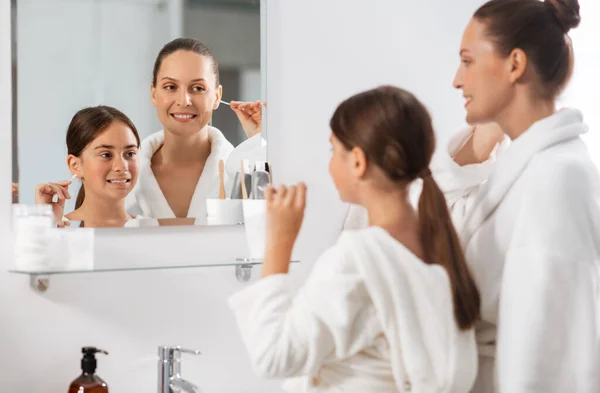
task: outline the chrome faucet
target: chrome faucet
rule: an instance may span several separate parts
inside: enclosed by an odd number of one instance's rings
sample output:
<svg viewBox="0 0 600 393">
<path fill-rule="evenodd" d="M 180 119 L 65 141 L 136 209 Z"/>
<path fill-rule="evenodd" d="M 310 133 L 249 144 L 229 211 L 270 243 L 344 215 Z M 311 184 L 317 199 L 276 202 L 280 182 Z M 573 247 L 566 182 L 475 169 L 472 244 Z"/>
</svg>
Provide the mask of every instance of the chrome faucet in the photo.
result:
<svg viewBox="0 0 600 393">
<path fill-rule="evenodd" d="M 196 355 L 200 355 L 200 351 L 194 350 L 184 349 L 178 346 L 176 347 L 162 346 L 158 348 L 159 355 L 158 370 L 158 393 L 200 393 L 200 390 L 197 386 L 181 377 L 181 353 L 187 353 Z"/>
</svg>

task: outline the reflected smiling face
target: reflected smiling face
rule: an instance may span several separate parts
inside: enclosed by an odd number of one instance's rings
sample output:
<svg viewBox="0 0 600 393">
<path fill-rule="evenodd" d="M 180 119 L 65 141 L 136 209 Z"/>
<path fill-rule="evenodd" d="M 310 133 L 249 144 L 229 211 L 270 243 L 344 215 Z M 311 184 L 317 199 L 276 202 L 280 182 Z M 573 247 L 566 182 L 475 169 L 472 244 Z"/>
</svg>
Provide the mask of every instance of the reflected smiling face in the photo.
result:
<svg viewBox="0 0 600 393">
<path fill-rule="evenodd" d="M 92 141 L 83 151 L 78 158 L 70 154 L 67 160 L 72 173 L 83 179 L 86 195 L 94 195 L 99 198 L 111 200 L 120 200 L 126 197 L 133 188 L 137 182 L 139 170 L 138 143 L 132 130 L 125 124 L 119 121 L 114 121 L 109 127 Z"/>
<path fill-rule="evenodd" d="M 156 85 L 151 86 L 152 102 L 156 109 L 158 117 L 166 132 L 170 132 L 180 135 L 193 135 L 207 125 L 211 120 L 213 110 L 217 109 L 222 95 L 222 86 L 218 85 L 211 58 L 189 51 L 179 50 L 164 58 L 157 74 Z"/>
</svg>

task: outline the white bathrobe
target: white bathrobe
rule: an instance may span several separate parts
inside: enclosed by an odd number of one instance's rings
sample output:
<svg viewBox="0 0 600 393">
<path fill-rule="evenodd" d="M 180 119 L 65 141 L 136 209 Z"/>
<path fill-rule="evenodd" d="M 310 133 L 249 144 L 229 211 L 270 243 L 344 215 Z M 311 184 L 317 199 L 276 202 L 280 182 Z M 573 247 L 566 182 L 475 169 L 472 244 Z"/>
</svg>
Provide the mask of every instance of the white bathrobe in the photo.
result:
<svg viewBox="0 0 600 393">
<path fill-rule="evenodd" d="M 164 143 L 164 131 L 160 131 L 149 136 L 142 142 L 140 152 L 140 170 L 138 182 L 126 199 L 126 208 L 131 215 L 142 215 L 149 218 L 176 218 L 174 214 L 162 192 L 152 170 L 151 163 L 152 157 Z M 191 201 L 187 217 L 193 217 L 202 220 L 206 220 L 206 198 L 218 198 L 219 192 L 219 181 L 218 164 L 220 160 L 227 162 L 227 158 L 234 149 L 232 145 L 217 128 L 210 127 L 208 135 L 211 142 L 211 151 L 198 182 Z M 225 173 L 225 182 L 227 183 L 227 173 Z"/>
<path fill-rule="evenodd" d="M 262 279 L 231 297 L 229 303 L 236 316 L 239 329 L 255 370 L 261 376 L 271 378 L 289 378 L 283 386 L 290 392 L 349 393 L 379 392 L 448 393 L 466 393 L 472 387 L 477 370 L 476 347 L 473 329 L 460 331 L 455 321 L 449 280 L 445 270 L 440 265 L 427 265 L 381 228 L 372 227 L 360 230 L 344 232 L 335 245 L 323 254 L 315 264 L 309 278 L 296 296 L 292 296 L 286 274 L 273 275 Z"/>
<path fill-rule="evenodd" d="M 142 223 L 147 220 L 145 217 L 141 216 L 137 216 L 127 221 L 124 225 L 125 228 L 134 228 L 142 226 L 141 222 Z M 63 223 L 70 223 L 67 225 L 71 226 L 73 225 L 71 221 L 65 216 L 64 215 L 62 219 Z M 81 221 L 77 220 L 75 225 L 77 226 L 77 227 L 81 225 Z"/>
<path fill-rule="evenodd" d="M 432 167 L 436 180 L 445 193 L 467 257 L 482 295 L 482 321 L 477 328 L 480 359 L 478 378 L 473 393 L 599 393 L 600 389 L 600 183 L 598 173 L 580 136 L 587 131 L 581 113 L 575 110 L 565 109 L 535 124 L 515 141 L 497 147 L 498 159 L 494 154 L 488 162 L 460 167 L 451 158 L 470 137 L 471 129 L 464 131 L 452 140 L 448 149 Z M 347 226 L 360 221 L 363 213 L 355 206 L 347 220 Z"/>
</svg>

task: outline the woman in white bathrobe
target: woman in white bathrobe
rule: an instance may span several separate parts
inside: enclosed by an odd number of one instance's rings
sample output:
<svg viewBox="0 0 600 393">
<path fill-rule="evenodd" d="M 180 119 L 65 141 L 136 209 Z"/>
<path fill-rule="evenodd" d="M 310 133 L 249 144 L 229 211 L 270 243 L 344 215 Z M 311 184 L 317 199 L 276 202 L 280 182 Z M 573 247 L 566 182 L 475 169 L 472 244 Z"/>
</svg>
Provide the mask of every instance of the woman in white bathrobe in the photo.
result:
<svg viewBox="0 0 600 393">
<path fill-rule="evenodd" d="M 473 133 L 461 133 L 453 142 L 445 168 L 437 177 L 447 194 L 468 260 L 472 267 L 482 294 L 482 323 L 478 329 L 482 360 L 480 377 L 475 392 L 524 393 L 600 393 L 600 178 L 581 136 L 588 130 L 579 111 L 571 109 L 555 110 L 555 99 L 565 87 L 573 70 L 573 53 L 567 32 L 580 23 L 578 0 L 509 0 L 488 2 L 477 11 L 465 31 L 461 46 L 461 64 L 454 83 L 466 97 L 467 122 L 471 124 L 496 123 L 501 129 L 480 128 Z M 512 141 L 506 151 L 498 155 L 496 162 L 480 162 L 505 146 L 495 147 L 504 138 L 499 129 Z"/>
<path fill-rule="evenodd" d="M 289 378 L 285 385 L 288 392 L 379 392 L 466 393 L 471 389 L 477 370 L 475 338 L 472 327 L 479 313 L 479 294 L 465 262 L 444 197 L 428 169 L 435 143 L 431 120 L 424 106 L 411 94 L 399 88 L 385 86 L 353 96 L 338 107 L 331 121 L 333 154 L 330 163 L 330 172 L 342 200 L 363 205 L 369 213 L 369 228 L 343 233 L 337 243 L 318 259 L 308 280 L 296 296 L 291 295 L 287 276 L 292 249 L 302 222 L 305 203 L 305 186 L 269 189 L 267 196 L 267 245 L 261 280 L 234 295 L 229 301 L 256 373 L 269 378 Z M 408 186 L 420 177 L 424 185 L 417 213 L 408 199 Z"/>
<path fill-rule="evenodd" d="M 139 165 L 138 152 L 140 138 L 134 125 L 126 115 L 114 108 L 105 106 L 99 106 L 81 109 L 72 118 L 67 131 L 66 142 L 68 151 L 67 164 L 74 177 L 82 181 L 77 197 L 74 211 L 64 216 L 65 200 L 71 198 L 68 189 L 72 182 L 68 181 L 36 185 L 35 196 L 36 204 L 52 204 L 54 218 L 59 226 L 68 226 L 71 221 L 80 221 L 87 227 L 121 227 L 130 225 L 136 220 L 125 210 L 125 199 L 137 182 Z"/>
<path fill-rule="evenodd" d="M 217 128 L 210 126 L 213 111 L 218 109 L 222 94 L 222 87 L 219 83 L 218 63 L 215 57 L 205 45 L 194 39 L 178 38 L 166 44 L 159 53 L 155 62 L 151 87 L 151 100 L 156 109 L 158 117 L 164 128 L 142 141 L 140 177 L 138 184 L 127 199 L 127 208 L 130 213 L 153 218 L 194 218 L 201 221 L 206 219 L 206 199 L 219 197 L 219 161 L 226 161 L 234 147 Z M 249 137 L 260 132 L 260 122 L 252 121 L 258 103 L 242 103 L 234 102 L 232 106 Z M 227 171 L 224 179 L 227 183 Z"/>
<path fill-rule="evenodd" d="M 460 51 L 461 63 L 454 82 L 466 98 L 467 121 L 471 124 L 493 124 L 467 129 L 455 137 L 436 163 L 433 173 L 445 193 L 467 257 L 482 295 L 482 320 L 477 327 L 480 361 L 480 370 L 474 393 L 599 393 L 600 388 L 600 182 L 598 173 L 580 136 L 588 130 L 579 111 L 570 109 L 555 110 L 555 98 L 566 85 L 572 71 L 573 54 L 567 32 L 579 23 L 578 1 L 499 0 L 487 3 L 478 10 L 464 32 Z"/>
</svg>

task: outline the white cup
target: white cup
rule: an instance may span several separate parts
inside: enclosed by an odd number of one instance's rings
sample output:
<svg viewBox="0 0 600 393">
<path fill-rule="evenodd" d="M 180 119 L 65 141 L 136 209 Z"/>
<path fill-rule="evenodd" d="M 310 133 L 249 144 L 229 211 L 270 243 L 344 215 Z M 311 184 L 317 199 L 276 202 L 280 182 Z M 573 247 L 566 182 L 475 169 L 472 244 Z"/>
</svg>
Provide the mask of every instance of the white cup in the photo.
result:
<svg viewBox="0 0 600 393">
<path fill-rule="evenodd" d="M 244 220 L 242 200 L 238 199 L 206 199 L 207 217 L 207 225 L 236 225 L 242 223 Z"/>
<path fill-rule="evenodd" d="M 266 244 L 266 200 L 252 200 L 248 199 L 243 201 L 243 210 L 245 230 L 246 239 L 249 253 L 248 258 L 262 260 L 264 256 Z"/>
</svg>

